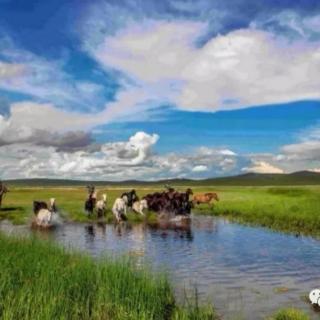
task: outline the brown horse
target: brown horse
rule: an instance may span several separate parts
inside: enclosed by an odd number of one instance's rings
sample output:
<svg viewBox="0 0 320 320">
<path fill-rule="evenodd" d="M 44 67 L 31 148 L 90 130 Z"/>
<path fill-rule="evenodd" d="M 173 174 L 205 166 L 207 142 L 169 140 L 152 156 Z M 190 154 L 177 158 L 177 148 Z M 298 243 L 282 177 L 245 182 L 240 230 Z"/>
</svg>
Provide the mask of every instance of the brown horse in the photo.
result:
<svg viewBox="0 0 320 320">
<path fill-rule="evenodd" d="M 193 202 L 194 204 L 209 203 L 214 199 L 214 200 L 219 201 L 219 197 L 218 197 L 217 193 L 211 192 L 209 193 L 199 193 L 194 195 L 193 198 Z"/>
</svg>

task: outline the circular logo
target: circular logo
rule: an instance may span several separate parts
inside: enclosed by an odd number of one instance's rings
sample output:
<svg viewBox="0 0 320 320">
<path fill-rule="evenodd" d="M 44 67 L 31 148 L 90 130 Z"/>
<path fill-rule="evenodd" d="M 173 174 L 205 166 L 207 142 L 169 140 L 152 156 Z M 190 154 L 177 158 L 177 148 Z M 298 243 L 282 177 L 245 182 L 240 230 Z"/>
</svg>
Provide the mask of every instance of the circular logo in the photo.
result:
<svg viewBox="0 0 320 320">
<path fill-rule="evenodd" d="M 320 306 L 320 289 L 315 289 L 311 291 L 309 295 L 309 298 L 312 304 L 316 304 Z"/>
</svg>

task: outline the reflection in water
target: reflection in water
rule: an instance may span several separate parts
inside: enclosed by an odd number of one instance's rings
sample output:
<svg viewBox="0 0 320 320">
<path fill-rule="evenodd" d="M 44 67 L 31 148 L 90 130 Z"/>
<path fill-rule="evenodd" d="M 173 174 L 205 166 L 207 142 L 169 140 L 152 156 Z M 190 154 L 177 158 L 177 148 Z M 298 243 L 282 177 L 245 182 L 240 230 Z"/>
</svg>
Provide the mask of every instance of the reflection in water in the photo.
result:
<svg viewBox="0 0 320 320">
<path fill-rule="evenodd" d="M 99 222 L 96 224 L 97 228 L 97 233 L 103 237 L 107 236 L 106 235 L 106 224 L 103 222 Z"/>
<path fill-rule="evenodd" d="M 210 298 L 226 319 L 241 318 L 251 320 L 262 319 L 271 314 L 276 309 L 293 306 L 307 310 L 315 320 L 318 316 L 305 301 L 299 297 L 306 295 L 312 289 L 320 285 L 320 242 L 314 239 L 303 237 L 297 237 L 269 231 L 261 228 L 254 228 L 231 223 L 226 220 L 203 216 L 195 216 L 189 223 L 161 224 L 157 227 L 143 224 L 130 225 L 127 221 L 117 225 L 98 223 L 86 224 L 65 224 L 50 232 L 37 230 L 31 231 L 29 227 L 12 225 L 6 222 L 0 223 L 0 231 L 19 234 L 32 234 L 38 237 L 55 240 L 65 246 L 84 250 L 96 257 L 108 254 L 117 255 L 128 254 L 135 257 L 138 265 L 150 262 L 155 269 L 166 269 L 174 284 L 178 297 L 183 295 L 184 289 L 193 291 L 196 284 L 200 300 L 207 302 Z M 287 288 L 281 294 L 277 288 Z"/>
</svg>

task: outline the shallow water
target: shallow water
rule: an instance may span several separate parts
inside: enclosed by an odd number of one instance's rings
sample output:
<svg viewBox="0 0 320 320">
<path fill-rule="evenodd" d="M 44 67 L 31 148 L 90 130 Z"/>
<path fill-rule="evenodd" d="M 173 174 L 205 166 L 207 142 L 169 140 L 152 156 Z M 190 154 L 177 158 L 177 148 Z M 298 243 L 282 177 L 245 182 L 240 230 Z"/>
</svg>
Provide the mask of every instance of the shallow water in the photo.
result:
<svg viewBox="0 0 320 320">
<path fill-rule="evenodd" d="M 119 226 L 99 224 L 65 224 L 49 232 L 30 231 L 28 226 L 13 226 L 5 221 L 0 224 L 0 230 L 10 233 L 19 234 L 37 233 L 40 237 L 51 238 L 68 247 L 84 250 L 95 256 L 110 254 L 129 254 L 136 257 L 138 263 L 150 262 L 154 268 L 167 270 L 175 286 L 178 297 L 182 297 L 184 291 L 193 291 L 196 286 L 201 301 L 212 301 L 224 319 L 263 319 L 277 309 L 290 306 L 303 309 L 309 313 L 312 319 L 318 319 L 320 314 L 315 312 L 303 296 L 308 295 L 310 290 L 320 287 L 320 241 L 311 238 L 288 235 L 259 228 L 245 226 L 229 222 L 224 219 L 198 215 L 193 217 L 191 224 L 169 229 L 161 228 L 152 228 L 142 224 L 130 226 L 126 224 Z"/>
</svg>

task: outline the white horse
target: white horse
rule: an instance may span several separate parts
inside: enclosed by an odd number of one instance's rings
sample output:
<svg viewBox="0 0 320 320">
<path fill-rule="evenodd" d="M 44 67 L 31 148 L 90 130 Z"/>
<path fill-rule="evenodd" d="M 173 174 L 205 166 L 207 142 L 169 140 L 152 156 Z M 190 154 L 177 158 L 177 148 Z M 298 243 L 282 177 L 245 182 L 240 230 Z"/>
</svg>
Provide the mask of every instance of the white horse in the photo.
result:
<svg viewBox="0 0 320 320">
<path fill-rule="evenodd" d="M 42 227 L 50 227 L 52 224 L 53 215 L 57 212 L 56 211 L 55 199 L 51 197 L 49 205 L 49 209 L 44 209 L 44 208 L 39 210 L 36 216 L 36 222 L 37 226 Z"/>
<path fill-rule="evenodd" d="M 102 199 L 97 201 L 95 206 L 96 208 L 98 217 L 105 216 L 106 207 L 107 201 L 107 196 L 108 195 L 104 194 L 102 195 Z"/>
<path fill-rule="evenodd" d="M 144 209 L 148 209 L 148 207 L 147 200 L 145 199 L 141 199 L 143 200 L 137 201 L 134 202 L 132 207 L 133 211 L 135 211 L 137 213 L 141 214 L 142 216 L 146 216 L 145 215 L 143 211 Z"/>
<path fill-rule="evenodd" d="M 127 216 L 127 197 L 125 196 L 121 198 L 117 198 L 114 203 L 112 209 L 112 211 L 118 223 L 119 222 L 120 222 L 122 218 L 123 214 L 125 216 Z"/>
</svg>

